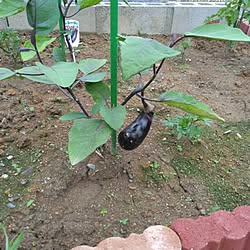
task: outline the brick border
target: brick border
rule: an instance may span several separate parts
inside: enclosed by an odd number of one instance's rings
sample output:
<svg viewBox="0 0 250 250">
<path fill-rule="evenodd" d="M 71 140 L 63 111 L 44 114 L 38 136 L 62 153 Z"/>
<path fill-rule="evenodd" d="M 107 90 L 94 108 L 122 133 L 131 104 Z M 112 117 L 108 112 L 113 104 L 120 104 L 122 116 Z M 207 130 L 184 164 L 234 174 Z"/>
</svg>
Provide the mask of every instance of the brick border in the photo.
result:
<svg viewBox="0 0 250 250">
<path fill-rule="evenodd" d="M 96 247 L 82 246 L 75 247 L 71 250 L 152 250 L 216 250 L 220 249 L 227 250 L 250 250 L 250 206 L 241 206 L 230 212 L 220 210 L 213 213 L 209 216 L 200 216 L 196 219 L 182 218 L 175 220 L 169 228 L 160 225 L 147 228 L 142 234 L 131 234 L 126 238 L 114 237 L 108 238 L 99 243 Z"/>
</svg>

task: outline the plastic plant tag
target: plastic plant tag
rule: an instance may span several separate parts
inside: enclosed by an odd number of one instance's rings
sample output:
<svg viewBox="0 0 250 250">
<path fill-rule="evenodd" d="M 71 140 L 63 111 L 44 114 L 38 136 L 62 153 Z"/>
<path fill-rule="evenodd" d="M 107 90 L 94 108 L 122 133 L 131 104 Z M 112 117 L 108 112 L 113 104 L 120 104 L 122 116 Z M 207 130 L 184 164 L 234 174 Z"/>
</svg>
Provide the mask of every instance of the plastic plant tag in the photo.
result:
<svg viewBox="0 0 250 250">
<path fill-rule="evenodd" d="M 66 20 L 65 22 L 66 30 L 72 31 L 71 32 L 71 34 L 69 36 L 72 47 L 78 47 L 80 38 L 79 40 L 80 35 L 79 30 L 79 21 L 75 20 Z"/>
</svg>

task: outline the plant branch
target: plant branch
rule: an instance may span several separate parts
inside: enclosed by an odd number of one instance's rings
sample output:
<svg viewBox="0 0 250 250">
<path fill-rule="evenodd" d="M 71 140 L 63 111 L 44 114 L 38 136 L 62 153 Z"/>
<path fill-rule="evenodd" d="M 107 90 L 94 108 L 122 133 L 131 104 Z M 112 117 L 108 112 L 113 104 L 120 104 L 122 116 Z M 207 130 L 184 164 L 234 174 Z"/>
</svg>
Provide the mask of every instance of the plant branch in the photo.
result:
<svg viewBox="0 0 250 250">
<path fill-rule="evenodd" d="M 180 41 L 186 37 L 187 36 L 182 36 L 178 38 L 174 41 L 170 43 L 169 47 L 172 48 L 174 46 Z"/>
<path fill-rule="evenodd" d="M 67 16 L 64 17 L 69 18 L 70 18 L 74 16 L 82 10 L 81 9 L 77 10 L 74 14 Z"/>
<path fill-rule="evenodd" d="M 124 106 L 132 97 L 140 92 L 142 92 L 153 82 L 160 70 L 165 60 L 165 57 L 161 62 L 157 69 L 154 69 L 154 71 L 153 75 L 149 81 L 143 86 L 137 88 L 130 93 L 121 104 L 122 105 Z"/>
<path fill-rule="evenodd" d="M 70 0 L 70 2 L 68 3 L 66 8 L 65 9 L 64 15 L 62 16 L 67 17 L 68 12 L 70 7 L 74 0 Z"/>
<path fill-rule="evenodd" d="M 142 99 L 140 100 L 143 100 L 155 102 L 163 102 L 161 100 L 148 98 L 144 96 L 137 93 L 136 96 L 138 96 L 138 97 Z"/>
<path fill-rule="evenodd" d="M 24 75 L 22 76 L 42 76 L 45 74 L 41 73 L 33 73 L 35 74 L 31 73 L 21 73 L 17 72 L 16 74 L 20 75 L 20 76 Z"/>
<path fill-rule="evenodd" d="M 34 47 L 37 57 L 40 63 L 43 64 L 42 60 L 38 51 L 36 41 L 36 36 L 37 22 L 36 24 L 37 20 L 37 15 L 36 0 L 34 2 L 34 13 L 35 11 L 34 20 L 34 28 L 31 33 L 31 42 Z"/>
<path fill-rule="evenodd" d="M 62 19 L 63 24 L 63 28 L 64 32 L 66 30 L 65 23 L 65 19 L 69 8 L 73 1 L 74 0 L 71 0 L 67 6 L 65 11 L 63 14 L 61 6 L 57 6 L 59 7 L 59 9 Z M 66 40 L 68 48 L 69 48 L 70 53 L 71 57 L 71 61 L 75 62 L 75 57 L 73 49 L 70 41 L 68 35 L 64 33 L 65 34 L 63 34 Z"/>
<path fill-rule="evenodd" d="M 73 99 L 79 106 L 80 108 L 87 117 L 90 118 L 90 117 L 87 112 L 84 108 L 82 104 L 77 97 L 76 97 L 71 88 L 68 87 L 66 88 L 68 92 L 69 92 Z"/>
</svg>

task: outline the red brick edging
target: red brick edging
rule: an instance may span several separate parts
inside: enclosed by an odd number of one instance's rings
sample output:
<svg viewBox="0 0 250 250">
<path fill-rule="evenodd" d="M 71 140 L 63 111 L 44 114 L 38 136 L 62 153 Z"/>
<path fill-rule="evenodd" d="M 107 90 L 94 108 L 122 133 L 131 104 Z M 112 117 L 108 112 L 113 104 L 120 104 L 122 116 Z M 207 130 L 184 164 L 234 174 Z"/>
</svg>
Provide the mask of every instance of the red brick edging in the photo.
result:
<svg viewBox="0 0 250 250">
<path fill-rule="evenodd" d="M 80 246 L 74 248 L 71 250 L 182 250 L 250 250 L 250 206 L 243 206 L 236 208 L 233 212 L 221 211 L 217 211 L 208 216 L 199 216 L 197 219 L 181 218 L 174 221 L 170 228 L 158 225 L 149 227 L 141 234 L 136 234 L 132 233 L 128 238 L 111 237 L 106 239 L 99 243 L 96 247 Z"/>
<path fill-rule="evenodd" d="M 201 216 L 196 219 L 176 219 L 170 227 L 177 233 L 181 240 L 183 250 L 215 250 L 219 249 L 228 250 L 250 250 L 250 206 L 242 206 L 237 208 L 232 212 L 222 211 L 218 211 L 213 213 L 209 216 L 205 217 L 201 217 Z"/>
</svg>

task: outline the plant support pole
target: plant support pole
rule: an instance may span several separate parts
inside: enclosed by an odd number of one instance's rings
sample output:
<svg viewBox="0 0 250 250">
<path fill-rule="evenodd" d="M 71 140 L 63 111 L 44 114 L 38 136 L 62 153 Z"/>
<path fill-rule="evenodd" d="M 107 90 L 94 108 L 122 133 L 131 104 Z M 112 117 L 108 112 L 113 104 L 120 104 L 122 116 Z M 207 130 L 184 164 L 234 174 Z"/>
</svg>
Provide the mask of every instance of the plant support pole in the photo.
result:
<svg viewBox="0 0 250 250">
<path fill-rule="evenodd" d="M 111 107 L 116 107 L 117 105 L 117 75 L 118 55 L 118 44 L 117 40 L 118 26 L 118 0 L 111 0 L 110 3 L 110 56 L 111 84 Z M 116 156 L 116 132 L 114 129 L 111 136 L 112 147 L 111 145 L 111 153 Z"/>
</svg>

